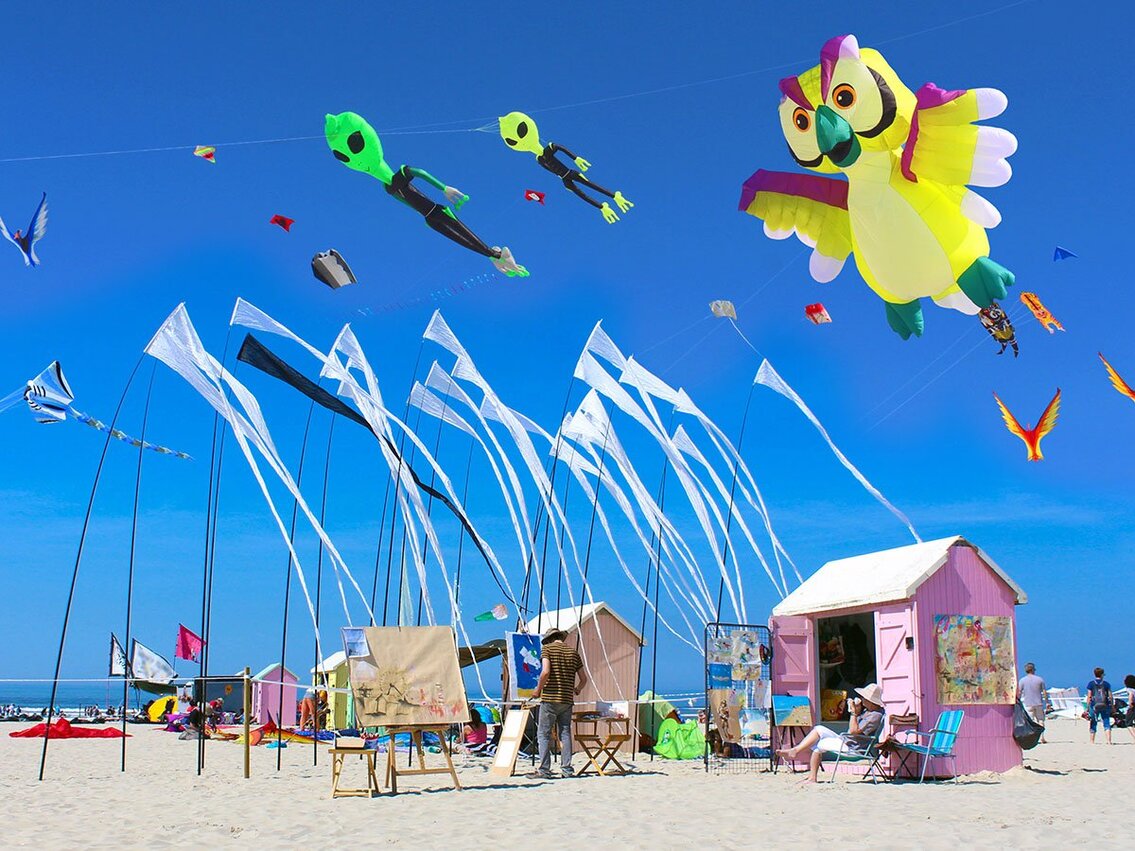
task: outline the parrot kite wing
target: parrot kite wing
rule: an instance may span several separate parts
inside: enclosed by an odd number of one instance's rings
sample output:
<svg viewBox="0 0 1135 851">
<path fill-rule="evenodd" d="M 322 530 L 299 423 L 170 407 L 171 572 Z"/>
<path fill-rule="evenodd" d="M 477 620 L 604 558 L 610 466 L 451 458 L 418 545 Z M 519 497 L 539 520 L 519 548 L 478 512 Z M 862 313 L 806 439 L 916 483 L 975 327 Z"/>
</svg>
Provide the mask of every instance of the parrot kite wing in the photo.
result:
<svg viewBox="0 0 1135 851">
<path fill-rule="evenodd" d="M 920 176 L 947 186 L 963 187 L 967 185 L 993 187 L 1004 185 L 1012 177 L 1012 170 L 1006 159 L 1017 150 L 1017 140 L 1009 131 L 1000 128 L 974 125 L 978 121 L 995 117 L 1003 113 L 1009 101 L 1000 90 L 989 88 L 948 91 L 928 82 L 916 92 L 916 108 L 901 159 L 902 172 L 907 179 L 916 182 Z M 965 205 L 988 208 L 995 215 L 996 209 L 982 199 L 964 201 Z M 974 219 L 980 224 L 993 227 L 980 219 Z"/>
<path fill-rule="evenodd" d="M 784 239 L 795 233 L 799 240 L 813 249 L 809 265 L 810 274 L 819 283 L 828 283 L 838 275 L 852 249 L 850 222 L 847 207 L 848 183 L 816 175 L 775 172 L 759 169 L 743 184 L 739 209 L 763 221 L 766 235 L 774 239 Z"/>
<path fill-rule="evenodd" d="M 1027 445 L 1027 461 L 1039 461 L 1043 460 L 1040 444 L 1042 438 L 1052 431 L 1056 424 L 1058 416 L 1061 397 L 1061 392 L 1059 387 L 1054 396 L 1042 414 L 1037 426 L 1033 428 L 1023 427 L 994 392 L 994 396 L 1005 424 L 1009 431 L 1023 441 Z"/>
<path fill-rule="evenodd" d="M 1118 373 L 1101 353 L 1097 353 L 1104 365 L 1110 380 L 1115 389 L 1120 393 L 1135 402 L 1135 391 Z"/>
<path fill-rule="evenodd" d="M 1050 334 L 1054 333 L 1054 329 L 1065 330 L 1061 323 L 1055 319 L 1036 294 L 1031 292 L 1023 292 L 1020 296 L 1020 301 L 1031 311 L 1034 316 Z"/>
<path fill-rule="evenodd" d="M 198 157 L 212 164 L 215 164 L 215 147 L 211 146 L 205 146 L 197 145 L 193 152 L 194 156 Z"/>
</svg>

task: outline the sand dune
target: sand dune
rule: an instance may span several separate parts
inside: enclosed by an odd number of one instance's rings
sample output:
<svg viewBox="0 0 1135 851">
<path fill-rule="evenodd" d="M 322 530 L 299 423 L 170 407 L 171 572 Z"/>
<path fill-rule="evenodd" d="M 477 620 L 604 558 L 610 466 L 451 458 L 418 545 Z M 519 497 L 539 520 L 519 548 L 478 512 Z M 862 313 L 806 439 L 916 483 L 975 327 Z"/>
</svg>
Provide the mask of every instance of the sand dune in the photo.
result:
<svg viewBox="0 0 1135 851">
<path fill-rule="evenodd" d="M 806 788 L 791 773 L 707 775 L 699 762 L 678 764 L 639 758 L 634 776 L 537 782 L 517 777 L 502 782 L 488 776 L 487 765 L 469 762 L 459 768 L 464 792 L 434 788 L 441 778 L 406 778 L 397 797 L 330 799 L 330 758 L 321 750 L 318 768 L 312 765 L 312 748 L 294 745 L 283 751 L 283 771 L 276 772 L 276 752 L 254 748 L 251 780 L 242 779 L 240 746 L 210 742 L 204 774 L 196 775 L 195 744 L 152 729 L 136 728 L 128 744 L 128 772 L 119 772 L 119 742 L 112 740 L 53 741 L 44 782 L 35 781 L 42 740 L 11 739 L 5 734 L 24 725 L 0 724 L 0 797 L 4 802 L 4 846 L 177 847 L 217 842 L 273 847 L 314 843 L 328 849 L 345 839 L 371 846 L 486 848 L 520 840 L 564 846 L 682 847 L 703 846 L 829 847 L 850 842 L 857 848 L 964 847 L 1052 848 L 1059 844 L 1096 847 L 1129 843 L 1130 792 L 1135 781 L 1135 746 L 1126 730 L 1116 730 L 1115 746 L 1087 745 L 1086 722 L 1051 723 L 1050 743 L 1026 754 L 1026 766 L 1003 775 L 969 776 L 960 784 L 902 784 L 878 786 L 841 776 L 835 784 Z M 362 779 L 362 762 L 350 759 L 344 773 Z"/>
</svg>

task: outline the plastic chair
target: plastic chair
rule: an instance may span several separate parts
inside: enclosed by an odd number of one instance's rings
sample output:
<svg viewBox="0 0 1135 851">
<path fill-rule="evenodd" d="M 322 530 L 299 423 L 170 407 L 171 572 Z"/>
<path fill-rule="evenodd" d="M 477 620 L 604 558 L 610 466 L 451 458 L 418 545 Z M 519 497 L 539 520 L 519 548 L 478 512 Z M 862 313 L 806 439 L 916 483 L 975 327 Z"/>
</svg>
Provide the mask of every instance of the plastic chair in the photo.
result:
<svg viewBox="0 0 1135 851">
<path fill-rule="evenodd" d="M 865 776 L 871 778 L 872 782 L 877 784 L 880 777 L 885 781 L 887 779 L 880 763 L 882 754 L 879 748 L 880 738 L 885 728 L 885 723 L 873 736 L 853 735 L 845 733 L 840 736 L 841 740 L 852 749 L 845 753 L 843 749 L 836 754 L 835 763 L 832 770 L 831 782 L 835 782 L 835 776 L 841 763 L 869 763 Z"/>
<path fill-rule="evenodd" d="M 899 749 L 922 756 L 923 761 L 919 783 L 924 781 L 927 768 L 931 759 L 947 759 L 951 761 L 954 782 L 958 782 L 955 749 L 958 733 L 965 714 L 962 710 L 952 710 L 941 713 L 933 730 L 925 732 L 915 730 L 903 731 L 907 735 L 912 735 L 925 738 L 927 743 L 901 742 L 895 744 Z"/>
</svg>

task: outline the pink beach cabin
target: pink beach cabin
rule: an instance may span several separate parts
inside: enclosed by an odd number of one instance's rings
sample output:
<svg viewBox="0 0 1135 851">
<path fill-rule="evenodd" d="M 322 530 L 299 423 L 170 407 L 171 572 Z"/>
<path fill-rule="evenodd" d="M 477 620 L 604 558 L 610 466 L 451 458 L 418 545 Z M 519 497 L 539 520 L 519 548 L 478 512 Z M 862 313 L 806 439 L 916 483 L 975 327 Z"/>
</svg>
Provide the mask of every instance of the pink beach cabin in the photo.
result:
<svg viewBox="0 0 1135 851">
<path fill-rule="evenodd" d="M 772 676 L 773 694 L 809 697 L 814 721 L 837 730 L 846 729 L 846 721 L 836 717 L 840 691 L 875 680 L 882 686 L 887 717 L 916 713 L 920 730 L 929 731 L 943 710 L 962 709 L 965 714 L 956 747 L 958 773 L 1003 772 L 1022 763 L 1022 753 L 1012 737 L 1014 697 L 1005 697 L 1005 683 L 1015 675 L 1015 606 L 1028 602 L 1024 591 L 980 548 L 958 536 L 828 562 L 772 610 L 771 626 L 773 647 Z M 951 665 L 954 649 L 979 656 L 987 650 L 990 668 L 996 651 L 1002 693 L 993 703 L 989 693 L 977 695 L 963 677 L 939 682 L 937 616 L 939 627 L 982 619 L 1002 629 L 995 649 L 967 641 L 960 629 L 944 658 Z M 932 761 L 927 775 L 948 775 L 949 761 Z"/>
<path fill-rule="evenodd" d="M 297 723 L 297 708 L 298 704 L 297 689 L 298 677 L 278 663 L 274 663 L 256 674 L 253 679 L 251 708 L 253 717 L 262 724 L 271 720 L 281 727 L 294 727 Z M 282 691 L 282 712 L 281 709 L 281 689 Z"/>
</svg>

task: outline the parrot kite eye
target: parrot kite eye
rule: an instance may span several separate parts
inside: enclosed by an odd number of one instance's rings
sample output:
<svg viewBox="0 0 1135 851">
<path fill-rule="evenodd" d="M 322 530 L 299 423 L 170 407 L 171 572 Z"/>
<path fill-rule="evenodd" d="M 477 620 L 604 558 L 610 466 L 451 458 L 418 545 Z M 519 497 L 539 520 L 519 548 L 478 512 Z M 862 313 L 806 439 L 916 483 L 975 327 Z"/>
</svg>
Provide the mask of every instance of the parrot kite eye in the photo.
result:
<svg viewBox="0 0 1135 851">
<path fill-rule="evenodd" d="M 808 131 L 811 125 L 811 120 L 806 110 L 799 107 L 793 112 L 793 122 L 799 131 L 804 132 Z"/>
<path fill-rule="evenodd" d="M 347 142 L 348 147 L 352 153 L 357 154 L 361 153 L 365 146 L 365 141 L 361 131 L 355 131 L 348 137 Z"/>
<path fill-rule="evenodd" d="M 528 127 L 527 122 L 521 121 L 517 126 L 516 130 L 518 138 L 522 139 L 526 137 L 528 133 L 529 128 Z"/>
<path fill-rule="evenodd" d="M 333 150 L 333 153 L 336 158 L 342 162 L 346 163 L 350 162 L 350 157 L 338 150 Z"/>
<path fill-rule="evenodd" d="M 854 105 L 856 101 L 856 93 L 854 88 L 848 84 L 842 84 L 836 88 L 833 95 L 833 99 L 837 106 L 843 109 L 848 109 Z"/>
<path fill-rule="evenodd" d="M 518 140 L 510 138 L 506 138 L 505 141 L 510 147 L 514 147 L 518 144 Z"/>
</svg>

